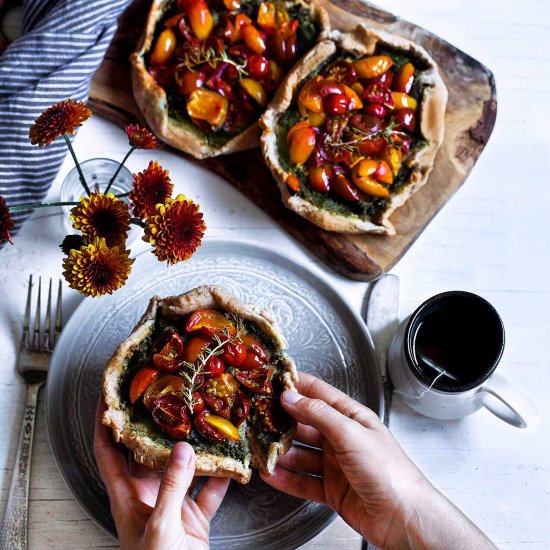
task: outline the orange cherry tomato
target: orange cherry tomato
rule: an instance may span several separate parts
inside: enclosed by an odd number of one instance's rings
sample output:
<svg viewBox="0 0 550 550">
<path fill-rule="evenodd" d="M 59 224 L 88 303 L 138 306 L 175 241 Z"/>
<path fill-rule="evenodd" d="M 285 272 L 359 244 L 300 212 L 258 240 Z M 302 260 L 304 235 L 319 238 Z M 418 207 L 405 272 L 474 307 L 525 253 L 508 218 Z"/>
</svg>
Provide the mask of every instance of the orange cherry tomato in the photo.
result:
<svg viewBox="0 0 550 550">
<path fill-rule="evenodd" d="M 323 98 L 319 91 L 318 85 L 323 80 L 322 77 L 317 75 L 306 83 L 302 88 L 298 96 L 298 107 L 301 114 L 306 115 L 310 111 L 314 113 L 323 113 Z"/>
<path fill-rule="evenodd" d="M 264 38 L 260 32 L 252 23 L 243 27 L 241 31 L 242 38 L 244 42 L 254 53 L 258 54 L 262 54 L 266 49 L 266 44 Z"/>
<path fill-rule="evenodd" d="M 198 70 L 186 70 L 178 79 L 178 92 L 183 95 L 187 96 L 191 94 L 193 91 L 202 87 L 205 81 L 206 77 L 204 71 Z"/>
<path fill-rule="evenodd" d="M 168 28 L 172 28 L 178 26 L 180 22 L 185 15 L 184 13 L 179 13 L 175 15 L 166 20 L 163 25 Z"/>
<path fill-rule="evenodd" d="M 380 76 L 388 70 L 393 64 L 392 59 L 388 56 L 381 55 L 383 56 L 371 56 L 360 59 L 354 62 L 354 66 L 357 73 L 360 78 L 372 78 Z"/>
<path fill-rule="evenodd" d="M 316 142 L 316 134 L 313 128 L 308 126 L 296 130 L 292 137 L 289 146 L 289 153 L 291 162 L 292 162 L 298 166 L 306 162 L 314 150 Z"/>
<path fill-rule="evenodd" d="M 393 173 L 393 174 L 397 174 L 401 165 L 403 154 L 401 148 L 391 146 L 386 148 L 382 154 L 382 158 L 390 167 Z"/>
<path fill-rule="evenodd" d="M 246 26 L 252 23 L 251 19 L 244 13 L 237 13 L 235 17 L 234 24 L 235 33 L 234 40 L 236 43 L 242 39 L 242 29 Z"/>
<path fill-rule="evenodd" d="M 304 120 L 303 120 L 294 124 L 289 130 L 287 134 L 287 145 L 290 145 L 291 140 L 292 142 L 293 137 L 298 130 L 303 128 L 307 128 L 310 126 L 308 121 Z"/>
<path fill-rule="evenodd" d="M 189 97 L 186 108 L 190 117 L 200 120 L 204 120 L 213 127 L 221 126 L 225 120 L 228 112 L 229 103 L 227 99 L 217 92 L 201 89 L 193 91 Z"/>
<path fill-rule="evenodd" d="M 152 382 L 157 379 L 160 374 L 158 370 L 148 367 L 144 367 L 139 369 L 132 379 L 129 390 L 130 403 L 135 403 L 141 396 Z"/>
<path fill-rule="evenodd" d="M 175 50 L 177 41 L 174 31 L 170 28 L 167 28 L 161 32 L 158 38 L 150 58 L 150 63 L 153 65 L 159 65 L 167 63 L 172 56 Z"/>
<path fill-rule="evenodd" d="M 416 110 L 417 106 L 417 100 L 411 96 L 405 93 L 397 92 L 392 92 L 394 102 L 395 102 L 395 110 L 402 109 L 407 109 Z"/>
<path fill-rule="evenodd" d="M 212 339 L 201 336 L 195 336 L 186 341 L 184 347 L 183 356 L 183 360 L 190 363 L 195 363 L 199 355 L 204 352 L 209 345 Z"/>
<path fill-rule="evenodd" d="M 413 84 L 415 71 L 415 66 L 409 62 L 404 64 L 395 76 L 393 82 L 392 87 L 395 91 L 407 94 L 409 94 Z"/>
<path fill-rule="evenodd" d="M 264 88 L 260 82 L 251 78 L 243 78 L 240 80 L 240 84 L 245 91 L 262 107 L 266 106 L 268 102 L 268 97 L 266 92 Z"/>
<path fill-rule="evenodd" d="M 204 0 L 191 0 L 187 5 L 187 13 L 190 25 L 196 37 L 200 40 L 204 40 L 211 34 L 214 24 L 212 16 L 207 4 Z"/>
<path fill-rule="evenodd" d="M 360 98 L 354 89 L 344 84 L 340 84 L 343 86 L 345 96 L 349 99 L 350 102 L 349 109 L 353 110 L 360 109 L 364 106 Z"/>
<path fill-rule="evenodd" d="M 241 4 L 239 0 L 223 0 L 223 3 L 226 9 L 230 11 L 234 11 L 238 10 L 241 6 Z"/>
<path fill-rule="evenodd" d="M 230 336 L 236 334 L 236 329 L 228 318 L 218 311 L 210 309 L 199 309 L 190 315 L 185 326 L 185 330 L 188 332 L 194 332 L 199 330 L 208 336 L 212 336 L 216 334 L 220 334 L 223 330 L 229 331 Z"/>
<path fill-rule="evenodd" d="M 257 339 L 249 335 L 241 335 L 241 340 L 246 349 L 247 350 L 252 352 L 265 361 L 268 361 L 269 357 L 268 353 L 265 349 Z"/>
<path fill-rule="evenodd" d="M 259 7 L 258 11 L 257 20 L 258 23 L 261 28 L 267 31 L 271 31 L 275 28 L 276 24 L 276 10 L 274 2 L 262 2 Z"/>
<path fill-rule="evenodd" d="M 323 165 L 321 166 L 315 166 L 309 167 L 308 172 L 308 182 L 312 188 L 316 191 L 320 193 L 327 194 L 330 190 L 329 165 Z"/>
<path fill-rule="evenodd" d="M 373 177 L 378 167 L 379 162 L 373 159 L 365 159 L 355 166 L 352 171 L 352 181 L 359 189 L 369 195 L 382 198 L 386 198 L 390 196 L 389 188 L 377 182 Z"/>
<path fill-rule="evenodd" d="M 178 394 L 185 390 L 185 384 L 183 378 L 179 376 L 166 374 L 160 376 L 156 379 L 148 386 L 143 395 L 143 402 L 146 408 L 150 411 L 153 407 L 154 400 L 160 395 L 169 394 L 179 395 Z"/>
<path fill-rule="evenodd" d="M 308 120 L 311 126 L 319 127 L 326 123 L 327 115 L 324 113 L 317 113 L 309 112 L 308 114 L 307 112 Z"/>
<path fill-rule="evenodd" d="M 393 184 L 393 175 L 391 170 L 389 166 L 385 161 L 381 160 L 378 165 L 374 174 L 375 179 L 381 182 L 389 185 Z"/>
</svg>

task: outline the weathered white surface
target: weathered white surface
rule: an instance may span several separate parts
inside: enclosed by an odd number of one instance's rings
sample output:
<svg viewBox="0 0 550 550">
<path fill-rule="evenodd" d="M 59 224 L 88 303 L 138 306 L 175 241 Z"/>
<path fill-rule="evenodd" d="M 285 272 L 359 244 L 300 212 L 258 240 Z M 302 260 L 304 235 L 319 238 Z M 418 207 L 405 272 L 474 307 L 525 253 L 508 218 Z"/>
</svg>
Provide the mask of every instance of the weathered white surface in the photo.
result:
<svg viewBox="0 0 550 550">
<path fill-rule="evenodd" d="M 490 300 L 501 313 L 507 329 L 507 345 L 500 371 L 534 398 L 542 413 L 538 424 L 525 430 L 512 429 L 484 411 L 462 421 L 440 422 L 416 416 L 396 399 L 392 413 L 392 428 L 400 442 L 436 485 L 457 504 L 503 548 L 547 548 L 550 537 L 549 414 L 550 370 L 545 362 L 550 341 L 548 272 L 550 267 L 549 223 L 550 123 L 550 2 L 542 0 L 495 0 L 454 2 L 389 0 L 381 5 L 435 32 L 489 66 L 495 73 L 498 88 L 499 114 L 493 137 L 466 184 L 441 212 L 394 270 L 401 280 L 403 318 L 423 300 L 442 290 L 461 289 L 477 292 Z M 61 256 L 58 246 L 63 231 L 60 215 L 38 210 L 11 247 L 0 251 L 0 463 L 1 513 L 7 496 L 25 393 L 14 368 L 28 273 L 59 277 Z M 266 243 L 327 274 L 355 308 L 360 309 L 367 285 L 350 282 L 332 274 L 286 235 L 270 219 L 220 179 L 166 152 L 136 153 L 129 163 L 131 170 L 141 170 L 153 157 L 170 170 L 178 190 L 200 202 L 208 225 L 208 238 L 233 236 Z M 89 520 L 67 490 L 56 467 L 45 434 L 43 401 L 40 403 L 30 499 L 30 544 L 33 549 L 54 549 L 60 546 L 77 549 L 116 547 L 116 543 Z M 80 159 L 104 156 L 121 159 L 126 149 L 126 139 L 120 131 L 99 119 L 91 119 L 80 132 L 75 144 Z M 340 520 L 308 544 L 308 548 L 360 548 L 360 538 Z M 71 166 L 67 160 L 49 196 L 58 198 L 60 182 Z M 67 290 L 70 303 L 66 313 L 78 303 L 79 297 Z"/>
</svg>

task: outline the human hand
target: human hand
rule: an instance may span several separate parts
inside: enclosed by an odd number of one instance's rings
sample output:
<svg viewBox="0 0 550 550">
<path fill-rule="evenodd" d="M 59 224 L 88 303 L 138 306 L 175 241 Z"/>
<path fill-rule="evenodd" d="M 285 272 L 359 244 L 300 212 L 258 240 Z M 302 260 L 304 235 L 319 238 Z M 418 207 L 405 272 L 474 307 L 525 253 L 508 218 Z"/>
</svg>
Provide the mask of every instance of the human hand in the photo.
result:
<svg viewBox="0 0 550 550">
<path fill-rule="evenodd" d="M 99 470 L 107 489 L 112 513 L 117 529 L 121 550 L 160 550 L 209 549 L 210 522 L 216 513 L 226 493 L 229 483 L 227 478 L 209 478 L 194 500 L 187 493 L 192 483 L 195 469 L 195 457 L 193 449 L 189 444 L 180 442 L 176 444 L 162 474 L 151 471 L 131 459 L 129 465 L 123 452 L 115 443 L 110 429 L 102 424 L 101 419 L 106 407 L 102 398 L 97 411 L 94 444 L 94 453 Z"/>
<path fill-rule="evenodd" d="M 263 480 L 275 488 L 295 496 L 328 505 L 367 540 L 380 548 L 494 548 L 491 542 L 457 509 L 433 487 L 405 453 L 374 412 L 358 403 L 342 392 L 311 375 L 300 373 L 298 392 L 286 391 L 281 396 L 282 405 L 299 423 L 295 440 L 308 446 L 294 446 L 280 459 L 272 476 L 262 475 Z"/>
</svg>

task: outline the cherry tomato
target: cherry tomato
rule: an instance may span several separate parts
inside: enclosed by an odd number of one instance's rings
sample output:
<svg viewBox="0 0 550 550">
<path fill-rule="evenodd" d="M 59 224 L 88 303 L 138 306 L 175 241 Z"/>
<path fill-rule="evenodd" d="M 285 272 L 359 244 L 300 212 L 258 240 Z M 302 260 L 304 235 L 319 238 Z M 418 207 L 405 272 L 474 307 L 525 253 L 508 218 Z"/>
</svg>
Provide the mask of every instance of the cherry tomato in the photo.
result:
<svg viewBox="0 0 550 550">
<path fill-rule="evenodd" d="M 316 113 L 323 113 L 323 102 L 317 85 L 322 81 L 322 77 L 317 75 L 308 81 L 302 88 L 298 96 L 298 107 L 302 115 L 305 115 L 309 111 Z"/>
<path fill-rule="evenodd" d="M 393 109 L 395 105 L 394 97 L 391 91 L 377 83 L 373 83 L 364 90 L 363 95 L 363 99 L 368 102 L 376 104 L 383 105 L 388 108 Z"/>
<path fill-rule="evenodd" d="M 265 107 L 268 102 L 268 97 L 266 92 L 262 84 L 256 80 L 249 78 L 242 78 L 239 82 L 242 88 L 246 91 L 248 95 L 256 101 L 261 107 Z"/>
<path fill-rule="evenodd" d="M 239 442 L 240 438 L 238 430 L 230 421 L 222 417 L 214 415 L 203 409 L 194 419 L 194 426 L 201 435 L 210 441 L 223 443 L 228 440 L 235 442 Z"/>
<path fill-rule="evenodd" d="M 254 405 L 257 411 L 263 431 L 268 433 L 279 434 L 283 433 L 289 426 L 288 418 L 278 401 L 273 399 L 259 398 L 254 401 Z"/>
<path fill-rule="evenodd" d="M 164 372 L 174 372 L 179 369 L 183 352 L 183 343 L 181 338 L 177 332 L 171 330 L 168 331 L 160 337 L 160 342 L 165 342 L 159 351 L 153 355 L 153 362 L 156 368 Z"/>
<path fill-rule="evenodd" d="M 327 167 L 331 165 L 322 165 L 320 166 L 315 166 L 309 167 L 308 172 L 308 182 L 312 188 L 316 191 L 320 193 L 327 194 L 330 190 L 329 171 Z"/>
<path fill-rule="evenodd" d="M 214 128 L 222 125 L 226 119 L 229 106 L 228 100 L 217 92 L 200 88 L 193 91 L 189 96 L 186 107 L 187 112 L 191 118 L 205 121 Z"/>
<path fill-rule="evenodd" d="M 193 404 L 194 404 L 192 412 L 193 414 L 197 414 L 205 408 L 205 404 L 203 396 L 198 392 L 193 392 Z"/>
<path fill-rule="evenodd" d="M 177 80 L 177 85 L 178 93 L 185 96 L 189 95 L 195 90 L 200 88 L 204 85 L 206 77 L 205 72 L 200 70 L 192 70 L 190 71 L 185 71 Z"/>
<path fill-rule="evenodd" d="M 268 361 L 269 357 L 267 352 L 257 339 L 249 335 L 241 335 L 241 340 L 246 349 L 252 352 L 265 361 Z"/>
<path fill-rule="evenodd" d="M 231 365 L 239 367 L 243 362 L 247 356 L 247 352 L 246 348 L 244 344 L 238 342 L 230 343 L 229 342 L 223 347 L 224 352 L 222 356 L 223 360 L 227 363 Z"/>
<path fill-rule="evenodd" d="M 148 410 L 152 409 L 154 401 L 159 395 L 170 394 L 177 394 L 185 390 L 185 384 L 183 379 L 179 376 L 167 374 L 165 375 L 161 375 L 148 386 L 143 395 L 143 403 Z"/>
<path fill-rule="evenodd" d="M 204 375 L 208 378 L 215 377 L 225 372 L 225 365 L 222 359 L 216 356 L 212 356 L 207 361 L 205 366 L 207 373 Z"/>
<path fill-rule="evenodd" d="M 205 402 L 209 409 L 229 420 L 235 396 L 239 386 L 234 377 L 228 373 L 224 373 L 216 377 L 205 380 L 203 387 L 203 394 Z"/>
<path fill-rule="evenodd" d="M 375 139 L 367 139 L 361 142 L 358 147 L 359 152 L 363 155 L 368 156 L 378 156 L 383 153 L 383 152 L 387 146 L 387 142 L 384 138 L 380 137 Z"/>
<path fill-rule="evenodd" d="M 391 144 L 395 146 L 400 148 L 403 154 L 407 154 L 410 149 L 411 143 L 411 139 L 407 136 L 400 132 L 394 132 L 390 134 L 390 138 Z"/>
<path fill-rule="evenodd" d="M 385 118 L 387 111 L 386 107 L 382 105 L 376 104 L 371 103 L 364 106 L 363 110 L 366 114 L 377 117 L 381 119 Z"/>
<path fill-rule="evenodd" d="M 175 395 L 160 395 L 154 401 L 152 409 L 152 416 L 154 420 L 161 428 L 165 432 L 173 439 L 182 440 L 187 438 L 191 429 L 191 421 L 184 402 L 181 398 Z"/>
<path fill-rule="evenodd" d="M 161 32 L 158 38 L 153 51 L 150 57 L 150 63 L 153 65 L 161 65 L 167 63 L 174 53 L 176 46 L 176 36 L 174 32 L 171 28 L 167 28 Z"/>
<path fill-rule="evenodd" d="M 157 379 L 160 373 L 158 370 L 148 367 L 143 367 L 136 372 L 130 384 L 129 393 L 130 402 L 135 403 L 153 381 Z"/>
<path fill-rule="evenodd" d="M 262 55 L 254 54 L 247 61 L 247 70 L 250 77 L 256 80 L 262 80 L 268 75 L 269 71 L 269 63 L 266 57 Z"/>
<path fill-rule="evenodd" d="M 387 71 L 392 66 L 393 62 L 389 56 L 382 55 L 380 56 L 370 56 L 355 61 L 354 66 L 360 78 L 371 78 L 379 76 Z"/>
<path fill-rule="evenodd" d="M 244 42 L 254 53 L 258 54 L 262 54 L 266 49 L 266 43 L 264 38 L 261 33 L 252 23 L 243 27 L 241 31 L 242 38 Z"/>
<path fill-rule="evenodd" d="M 235 376 L 241 384 L 253 392 L 264 395 L 270 395 L 273 393 L 271 380 L 273 373 L 273 368 L 265 366 L 259 369 L 238 371 Z"/>
<path fill-rule="evenodd" d="M 352 63 L 343 60 L 330 63 L 323 71 L 323 75 L 326 79 L 344 83 L 350 86 L 356 83 L 358 78 L 357 73 Z"/>
<path fill-rule="evenodd" d="M 394 80 L 392 88 L 396 91 L 402 93 L 409 94 L 413 84 L 415 71 L 415 68 L 413 64 L 409 62 L 404 64 L 397 73 Z"/>
<path fill-rule="evenodd" d="M 211 342 L 211 339 L 203 336 L 194 336 L 185 342 L 184 349 L 182 357 L 184 361 L 191 363 L 195 363 L 199 355 L 204 352 Z"/>
<path fill-rule="evenodd" d="M 175 66 L 165 65 L 153 65 L 149 67 L 148 72 L 159 86 L 166 89 L 172 87 L 175 81 Z"/>
<path fill-rule="evenodd" d="M 327 96 L 324 100 L 324 109 L 327 114 L 331 116 L 336 116 L 345 114 L 350 108 L 351 100 L 346 95 L 332 94 Z"/>
<path fill-rule="evenodd" d="M 230 335 L 234 335 L 236 332 L 235 328 L 226 316 L 216 310 L 208 309 L 199 309 L 190 315 L 185 327 L 187 332 L 193 332 L 199 330 L 209 336 L 213 336 L 221 333 L 224 329 L 228 330 Z"/>
<path fill-rule="evenodd" d="M 235 43 L 242 39 L 242 29 L 246 26 L 252 23 L 251 19 L 244 13 L 237 13 L 235 17 L 234 23 L 235 33 Z M 228 52 L 231 54 L 231 51 Z"/>
<path fill-rule="evenodd" d="M 241 370 L 249 370 L 260 369 L 266 364 L 266 360 L 262 359 L 257 355 L 252 352 L 248 352 L 244 361 L 237 367 Z"/>
<path fill-rule="evenodd" d="M 239 427 L 246 419 L 250 413 L 251 401 L 250 399 L 243 391 L 239 390 L 236 395 L 233 406 L 231 412 L 231 419 L 235 425 L 235 426 Z"/>
<path fill-rule="evenodd" d="M 389 166 L 385 161 L 381 160 L 379 162 L 375 172 L 374 173 L 374 177 L 379 181 L 386 184 L 391 185 L 393 182 L 393 177 L 392 172 Z"/>
<path fill-rule="evenodd" d="M 200 40 L 206 39 L 212 31 L 214 24 L 212 16 L 207 4 L 204 0 L 190 0 L 187 5 L 187 13 L 190 25 L 196 37 Z"/>
<path fill-rule="evenodd" d="M 289 154 L 291 162 L 299 166 L 306 162 L 314 150 L 316 142 L 316 132 L 313 127 L 308 126 L 296 130 L 291 139 L 289 145 Z"/>
<path fill-rule="evenodd" d="M 241 5 L 241 4 L 239 0 L 223 0 L 223 3 L 226 9 L 230 11 L 235 11 L 239 9 Z"/>
<path fill-rule="evenodd" d="M 390 196 L 390 192 L 387 187 L 377 182 L 374 177 L 380 163 L 376 160 L 370 159 L 365 159 L 359 163 L 353 168 L 352 175 L 353 182 L 360 190 L 369 195 L 382 198 L 386 198 Z"/>
<path fill-rule="evenodd" d="M 336 174 L 334 178 L 331 179 L 330 184 L 331 188 L 331 192 L 339 198 L 347 202 L 356 202 L 360 200 L 360 196 L 354 188 L 348 179 L 344 174 Z"/>
<path fill-rule="evenodd" d="M 395 109 L 399 110 L 400 109 L 407 109 L 416 110 L 417 106 L 417 100 L 411 96 L 405 93 L 397 92 L 393 92 L 392 96 L 395 104 Z"/>
<path fill-rule="evenodd" d="M 396 110 L 395 115 L 395 121 L 408 131 L 414 132 L 416 128 L 416 115 L 414 110 L 406 108 Z"/>
<path fill-rule="evenodd" d="M 301 187 L 301 183 L 299 179 L 294 175 L 290 174 L 291 175 L 287 175 L 286 182 L 287 186 L 292 190 L 297 193 L 299 192 Z"/>
<path fill-rule="evenodd" d="M 320 95 L 325 98 L 329 96 L 334 94 L 339 95 L 345 95 L 344 89 L 344 85 L 340 83 L 324 79 L 317 83 L 317 89 Z"/>
<path fill-rule="evenodd" d="M 387 89 L 390 89 L 392 85 L 394 77 L 394 73 L 390 70 L 376 77 L 365 80 L 367 87 L 372 84 L 375 83 Z"/>
</svg>

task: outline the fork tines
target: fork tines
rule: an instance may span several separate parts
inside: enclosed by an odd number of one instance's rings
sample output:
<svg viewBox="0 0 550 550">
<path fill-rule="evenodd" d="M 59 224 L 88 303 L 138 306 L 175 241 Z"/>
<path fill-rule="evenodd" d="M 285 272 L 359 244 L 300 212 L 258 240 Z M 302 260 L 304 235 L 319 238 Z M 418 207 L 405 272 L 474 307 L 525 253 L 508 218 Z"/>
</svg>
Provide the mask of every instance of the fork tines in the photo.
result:
<svg viewBox="0 0 550 550">
<path fill-rule="evenodd" d="M 62 289 L 61 280 L 59 280 L 57 296 L 55 319 L 54 337 L 52 338 L 51 330 L 52 284 L 52 279 L 50 278 L 48 291 L 45 321 L 43 329 L 42 340 L 40 339 L 41 335 L 41 278 L 39 276 L 38 291 L 32 339 L 30 333 L 30 315 L 32 296 L 33 279 L 31 274 L 29 280 L 26 306 L 23 323 L 22 345 L 28 349 L 36 351 L 48 352 L 52 350 L 60 334 L 62 327 Z"/>
</svg>

